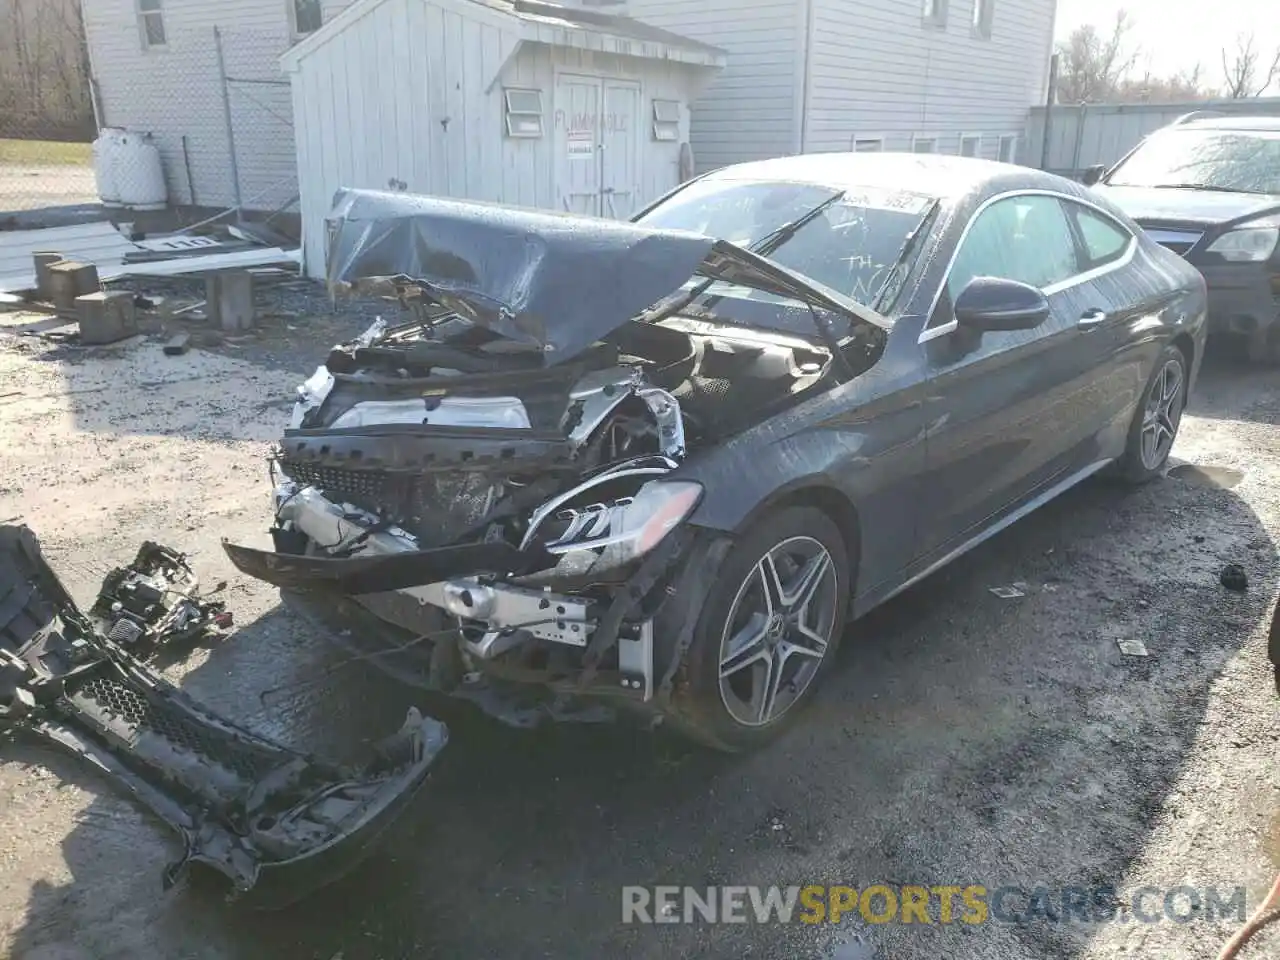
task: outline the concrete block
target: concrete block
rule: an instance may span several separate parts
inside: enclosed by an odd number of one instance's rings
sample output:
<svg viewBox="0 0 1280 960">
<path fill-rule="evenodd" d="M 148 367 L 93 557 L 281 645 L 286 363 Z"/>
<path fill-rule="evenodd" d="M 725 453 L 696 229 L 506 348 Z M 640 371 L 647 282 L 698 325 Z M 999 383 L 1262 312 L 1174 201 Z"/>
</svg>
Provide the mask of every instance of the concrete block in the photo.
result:
<svg viewBox="0 0 1280 960">
<path fill-rule="evenodd" d="M 52 298 L 52 289 L 50 268 L 53 264 L 64 261 L 63 255 L 55 252 L 35 252 L 33 257 L 36 279 L 36 289 L 40 297 L 47 300 Z"/>
<path fill-rule="evenodd" d="M 80 336 L 82 344 L 101 344 L 112 343 L 138 333 L 137 319 L 133 293 L 126 291 L 98 291 L 77 297 L 75 303 L 79 322 Z"/>
<path fill-rule="evenodd" d="M 101 286 L 95 265 L 64 260 L 48 266 L 50 292 L 48 296 L 60 314 L 72 318 L 76 318 L 76 300 L 80 296 L 100 291 Z"/>
<path fill-rule="evenodd" d="M 206 278 L 206 313 L 224 332 L 235 332 L 249 330 L 255 325 L 253 275 L 246 270 L 229 270 L 210 274 Z"/>
</svg>

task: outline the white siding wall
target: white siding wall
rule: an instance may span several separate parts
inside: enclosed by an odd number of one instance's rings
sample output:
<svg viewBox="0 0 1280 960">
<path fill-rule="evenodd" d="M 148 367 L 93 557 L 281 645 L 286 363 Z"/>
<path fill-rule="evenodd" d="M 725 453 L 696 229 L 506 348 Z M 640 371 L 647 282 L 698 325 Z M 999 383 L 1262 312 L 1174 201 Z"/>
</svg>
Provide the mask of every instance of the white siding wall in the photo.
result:
<svg viewBox="0 0 1280 960">
<path fill-rule="evenodd" d="M 910 150 L 913 134 L 937 137 L 939 152 L 957 153 L 961 135 L 982 134 L 981 156 L 995 159 L 1001 134 L 1023 134 L 1030 106 L 1043 102 L 1051 52 L 1055 0 L 994 0 L 994 16 L 990 39 L 977 38 L 971 27 L 974 0 L 949 0 L 945 30 L 922 23 L 922 0 L 815 0 L 805 142 L 806 152 L 849 150 L 853 138 L 885 136 L 885 149 Z M 1019 162 L 1025 145 L 1019 143 Z"/>
<path fill-rule="evenodd" d="M 690 137 L 698 170 L 703 171 L 732 163 L 794 153 L 798 139 L 797 93 L 799 88 L 798 55 L 804 0 L 628 0 L 626 15 L 727 50 L 727 66 L 695 100 Z M 851 5 L 862 0 L 847 0 Z"/>
<path fill-rule="evenodd" d="M 190 203 L 192 184 L 200 205 L 230 205 L 234 199 L 231 165 L 213 32 L 215 25 L 221 29 L 229 87 L 241 196 L 247 206 L 273 210 L 297 193 L 290 90 L 277 61 L 292 41 L 286 0 L 162 0 L 167 46 L 146 50 L 141 38 L 134 0 L 84 0 L 86 33 L 106 124 L 153 132 L 162 153 L 173 202 Z M 181 144 L 185 134 L 193 184 L 188 183 Z M 325 12 L 344 6 L 329 0 Z"/>
<path fill-rule="evenodd" d="M 324 220 L 338 188 L 401 188 L 412 192 L 561 210 L 553 137 L 556 77 L 558 72 L 633 79 L 641 84 L 641 201 L 652 199 L 677 183 L 679 143 L 655 143 L 648 137 L 652 98 L 688 100 L 690 76 L 683 65 L 526 42 L 521 46 L 515 24 L 480 10 L 472 17 L 423 0 L 386 0 L 302 57 L 292 76 L 305 252 L 309 275 L 324 275 Z M 515 139 L 504 136 L 503 85 L 536 88 L 543 92 L 545 135 L 539 139 Z M 687 110 L 680 137 L 688 136 Z"/>
</svg>

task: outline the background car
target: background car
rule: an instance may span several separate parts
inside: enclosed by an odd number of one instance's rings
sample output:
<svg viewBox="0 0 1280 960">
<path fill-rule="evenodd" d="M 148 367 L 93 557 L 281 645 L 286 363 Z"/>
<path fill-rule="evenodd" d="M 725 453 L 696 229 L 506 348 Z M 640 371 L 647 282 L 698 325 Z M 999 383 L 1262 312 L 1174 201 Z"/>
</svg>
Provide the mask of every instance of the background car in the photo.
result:
<svg viewBox="0 0 1280 960">
<path fill-rule="evenodd" d="M 1140 483 L 1164 469 L 1203 350 L 1206 296 L 1200 273 L 1086 188 L 1040 171 L 966 158 L 863 154 L 801 156 L 724 168 L 683 186 L 626 224 L 399 195 L 355 193 L 341 199 L 332 222 L 330 276 L 336 287 L 397 290 L 422 316 L 340 348 L 304 387 L 280 452 L 274 552 L 227 545 L 238 568 L 277 585 L 348 598 L 403 632 L 385 643 L 419 658 L 398 673 L 475 702 L 511 723 L 567 714 L 570 701 L 615 704 L 660 717 L 719 749 L 745 749 L 772 738 L 810 701 L 851 621 L 1105 467 Z"/>
<path fill-rule="evenodd" d="M 1201 271 L 1208 285 L 1210 332 L 1243 338 L 1251 359 L 1280 364 L 1280 118 L 1271 117 L 1194 118 L 1166 128 L 1147 138 L 1109 171 L 1094 167 L 1084 180 L 1135 219 L 1153 239 L 1187 259 Z"/>
</svg>

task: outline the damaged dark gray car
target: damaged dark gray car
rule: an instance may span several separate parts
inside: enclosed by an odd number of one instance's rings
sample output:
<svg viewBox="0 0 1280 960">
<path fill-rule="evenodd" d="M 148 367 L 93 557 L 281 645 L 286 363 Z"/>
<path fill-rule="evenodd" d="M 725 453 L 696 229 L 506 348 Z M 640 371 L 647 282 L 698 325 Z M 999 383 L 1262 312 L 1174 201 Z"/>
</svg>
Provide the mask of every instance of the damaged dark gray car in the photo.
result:
<svg viewBox="0 0 1280 960">
<path fill-rule="evenodd" d="M 511 723 L 606 717 L 623 708 L 666 721 L 723 750 L 750 747 L 772 736 L 812 697 L 849 621 L 1077 482 L 1107 466 L 1139 482 L 1164 468 L 1204 341 L 1204 286 L 1193 268 L 1143 236 L 1121 212 L 1076 185 L 1040 172 L 961 159 L 825 155 L 728 168 L 683 186 L 628 224 L 356 190 L 339 195 L 329 226 L 329 281 L 335 290 L 396 296 L 409 316 L 336 348 L 303 387 L 278 452 L 272 551 L 226 544 L 238 569 L 287 589 L 300 608 L 404 681 L 471 700 Z"/>
</svg>

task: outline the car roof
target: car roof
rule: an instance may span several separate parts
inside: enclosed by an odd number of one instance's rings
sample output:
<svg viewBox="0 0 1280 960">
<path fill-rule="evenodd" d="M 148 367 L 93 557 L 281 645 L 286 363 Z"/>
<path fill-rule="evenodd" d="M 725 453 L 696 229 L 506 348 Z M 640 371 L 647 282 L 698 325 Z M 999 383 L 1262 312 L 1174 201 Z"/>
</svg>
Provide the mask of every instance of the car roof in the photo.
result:
<svg viewBox="0 0 1280 960">
<path fill-rule="evenodd" d="M 966 195 L 982 184 L 1014 174 L 1038 174 L 1047 181 L 1057 179 L 1028 168 L 994 161 L 958 156 L 897 152 L 859 153 L 846 152 L 798 155 L 744 163 L 720 168 L 707 175 L 707 179 L 783 181 L 815 184 L 836 189 L 873 188 L 897 190 L 930 196 L 943 200 L 954 200 Z"/>
<path fill-rule="evenodd" d="M 1190 119 L 1174 126 L 1192 129 L 1280 132 L 1280 116 L 1235 116 L 1233 117 L 1207 117 Z"/>
</svg>

